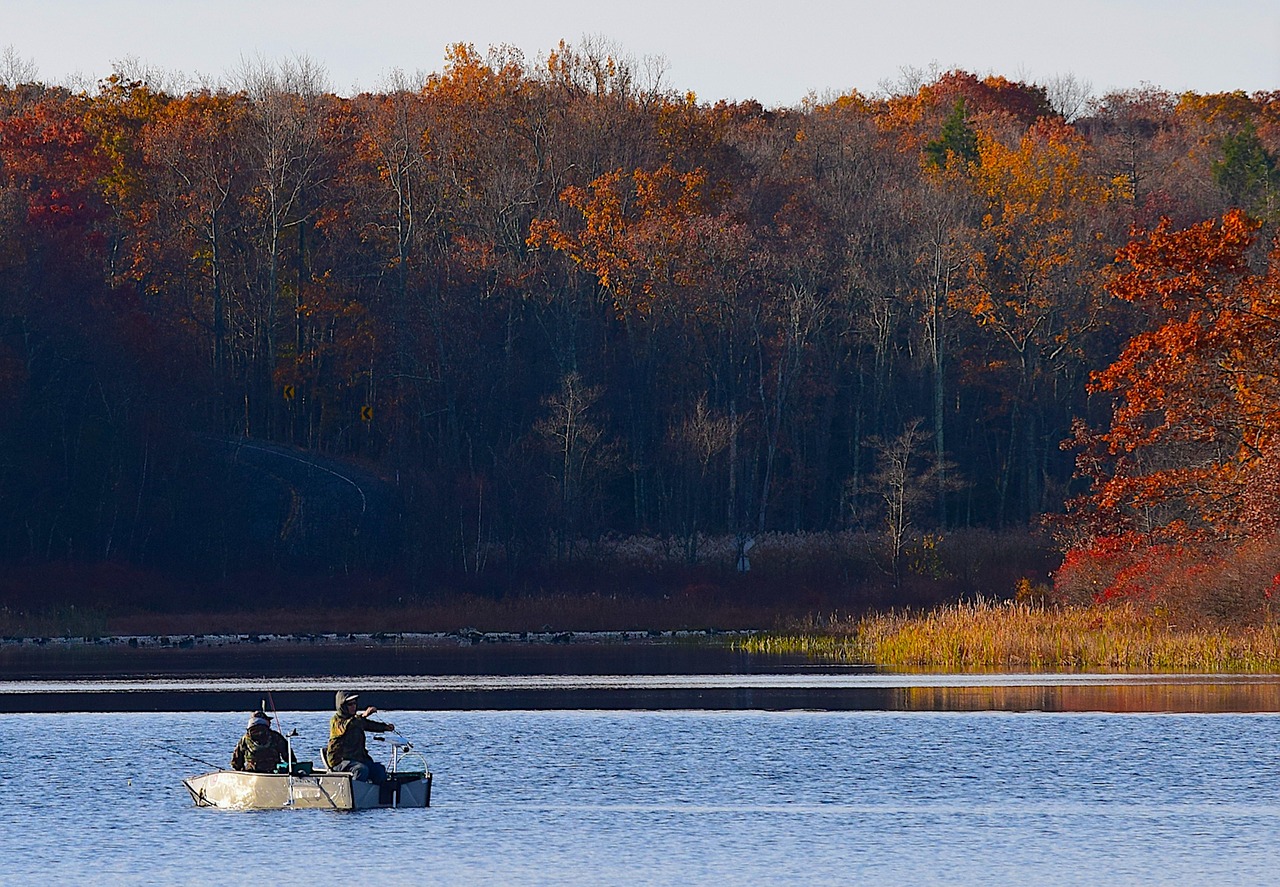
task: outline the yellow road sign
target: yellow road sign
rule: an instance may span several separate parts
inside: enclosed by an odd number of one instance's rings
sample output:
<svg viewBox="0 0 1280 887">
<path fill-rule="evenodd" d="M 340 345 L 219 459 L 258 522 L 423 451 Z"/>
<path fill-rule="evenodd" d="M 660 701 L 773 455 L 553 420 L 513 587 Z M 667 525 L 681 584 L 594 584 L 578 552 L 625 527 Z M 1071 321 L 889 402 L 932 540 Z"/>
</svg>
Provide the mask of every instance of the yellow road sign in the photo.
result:
<svg viewBox="0 0 1280 887">
<path fill-rule="evenodd" d="M 366 405 L 361 408 L 360 414 L 362 421 L 368 422 L 372 420 L 373 416 L 373 407 Z"/>
<path fill-rule="evenodd" d="M 283 396 L 285 400 L 291 400 L 295 398 L 296 390 L 294 385 L 285 385 L 283 388 Z"/>
</svg>

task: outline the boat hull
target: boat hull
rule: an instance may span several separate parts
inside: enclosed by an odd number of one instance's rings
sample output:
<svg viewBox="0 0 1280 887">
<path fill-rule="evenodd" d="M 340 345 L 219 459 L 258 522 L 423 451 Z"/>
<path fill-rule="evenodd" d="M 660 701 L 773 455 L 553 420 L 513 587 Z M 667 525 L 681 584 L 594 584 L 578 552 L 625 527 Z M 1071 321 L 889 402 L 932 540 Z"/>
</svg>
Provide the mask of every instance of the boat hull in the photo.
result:
<svg viewBox="0 0 1280 887">
<path fill-rule="evenodd" d="M 430 803 L 432 773 L 389 773 L 389 785 L 383 788 L 371 783 L 354 780 L 352 773 L 321 771 L 310 774 L 260 773 L 220 770 L 183 780 L 196 805 L 232 809 L 315 809 L 356 810 L 383 807 L 427 807 Z"/>
</svg>

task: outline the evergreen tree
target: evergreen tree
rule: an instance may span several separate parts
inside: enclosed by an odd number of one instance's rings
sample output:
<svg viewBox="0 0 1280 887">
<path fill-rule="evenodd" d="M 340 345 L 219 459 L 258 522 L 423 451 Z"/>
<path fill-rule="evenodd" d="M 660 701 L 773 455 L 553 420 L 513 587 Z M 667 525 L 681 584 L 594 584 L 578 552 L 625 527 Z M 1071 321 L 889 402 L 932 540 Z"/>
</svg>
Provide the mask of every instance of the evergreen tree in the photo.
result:
<svg viewBox="0 0 1280 887">
<path fill-rule="evenodd" d="M 960 97 L 944 122 L 938 138 L 927 143 L 924 150 L 930 162 L 939 167 L 945 167 L 950 156 L 954 155 L 967 163 L 979 162 L 978 143 L 976 133 L 967 121 L 965 101 Z"/>
<path fill-rule="evenodd" d="M 1253 212 L 1261 211 L 1264 216 L 1271 213 L 1280 179 L 1275 155 L 1265 149 L 1251 121 L 1247 122 L 1237 133 L 1225 135 L 1222 141 L 1223 159 L 1213 163 L 1212 170 L 1215 182 L 1225 193 L 1233 206 Z"/>
</svg>

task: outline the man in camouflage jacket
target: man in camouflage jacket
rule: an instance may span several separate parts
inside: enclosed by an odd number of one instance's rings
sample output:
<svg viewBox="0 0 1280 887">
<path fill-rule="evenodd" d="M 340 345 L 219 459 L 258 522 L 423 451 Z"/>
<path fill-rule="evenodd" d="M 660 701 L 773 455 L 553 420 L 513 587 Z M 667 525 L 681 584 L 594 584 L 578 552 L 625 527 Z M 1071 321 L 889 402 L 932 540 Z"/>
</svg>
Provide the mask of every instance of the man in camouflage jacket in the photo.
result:
<svg viewBox="0 0 1280 887">
<path fill-rule="evenodd" d="M 335 698 L 336 712 L 331 720 L 329 741 L 326 750 L 326 758 L 331 770 L 351 771 L 356 779 L 381 784 L 387 781 L 386 769 L 381 763 L 374 761 L 367 751 L 365 732 L 389 732 L 395 729 L 393 724 L 380 722 L 370 719 L 378 710 L 371 706 L 360 712 L 356 711 L 357 694 L 346 691 L 338 691 Z"/>
<path fill-rule="evenodd" d="M 253 714 L 248 721 L 246 734 L 240 739 L 235 748 L 231 760 L 232 769 L 263 773 L 275 772 L 278 763 L 288 760 L 293 760 L 287 741 L 284 736 L 270 727 L 270 721 L 263 712 L 259 711 Z"/>
</svg>

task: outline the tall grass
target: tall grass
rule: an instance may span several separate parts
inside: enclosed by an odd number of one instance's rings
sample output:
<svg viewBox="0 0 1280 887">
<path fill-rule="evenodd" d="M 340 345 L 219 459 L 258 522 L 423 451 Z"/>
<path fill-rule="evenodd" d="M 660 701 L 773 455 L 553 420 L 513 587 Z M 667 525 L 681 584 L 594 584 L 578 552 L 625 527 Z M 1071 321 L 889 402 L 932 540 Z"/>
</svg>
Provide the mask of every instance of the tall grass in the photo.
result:
<svg viewBox="0 0 1280 887">
<path fill-rule="evenodd" d="M 30 612 L 12 610 L 8 607 L 0 607 L 0 637 L 73 637 L 98 638 L 107 634 L 107 614 L 98 608 L 80 608 L 70 605 Z"/>
<path fill-rule="evenodd" d="M 793 632 L 759 635 L 741 642 L 741 647 L 752 652 L 805 654 L 816 658 L 889 667 L 949 671 L 1026 670 L 1034 671 L 1267 672 L 1280 671 L 1280 626 L 1272 624 L 1242 628 L 1177 629 L 1134 607 L 1048 606 L 1036 603 L 979 601 L 946 606 L 921 614 L 894 613 L 842 619 Z"/>
</svg>

